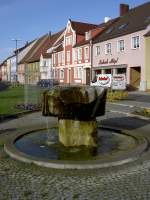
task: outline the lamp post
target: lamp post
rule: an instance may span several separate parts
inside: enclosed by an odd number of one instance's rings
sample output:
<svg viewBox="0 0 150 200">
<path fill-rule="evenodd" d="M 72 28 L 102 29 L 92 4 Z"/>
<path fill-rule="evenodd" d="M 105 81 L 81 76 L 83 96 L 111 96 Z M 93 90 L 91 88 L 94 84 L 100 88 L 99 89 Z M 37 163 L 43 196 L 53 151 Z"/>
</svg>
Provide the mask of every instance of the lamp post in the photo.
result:
<svg viewBox="0 0 150 200">
<path fill-rule="evenodd" d="M 18 42 L 22 40 L 20 39 L 16 38 L 14 39 L 10 39 L 15 42 L 15 48 L 16 62 L 16 72 L 15 81 L 18 81 Z"/>
</svg>

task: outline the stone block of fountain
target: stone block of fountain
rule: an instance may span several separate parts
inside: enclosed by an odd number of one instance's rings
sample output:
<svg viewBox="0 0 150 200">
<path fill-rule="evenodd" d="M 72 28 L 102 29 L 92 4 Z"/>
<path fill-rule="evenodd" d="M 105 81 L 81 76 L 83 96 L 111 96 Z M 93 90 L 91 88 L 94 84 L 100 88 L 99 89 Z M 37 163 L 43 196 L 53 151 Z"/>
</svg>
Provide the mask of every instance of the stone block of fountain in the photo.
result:
<svg viewBox="0 0 150 200">
<path fill-rule="evenodd" d="M 97 146 L 97 128 L 96 117 L 104 115 L 105 111 L 105 107 L 107 90 L 101 87 L 79 86 L 56 86 L 45 92 L 44 91 L 43 108 L 43 116 L 58 116 L 59 132 L 59 141 L 65 146 L 71 147 L 76 146 L 83 146 L 81 145 L 90 146 Z"/>
</svg>

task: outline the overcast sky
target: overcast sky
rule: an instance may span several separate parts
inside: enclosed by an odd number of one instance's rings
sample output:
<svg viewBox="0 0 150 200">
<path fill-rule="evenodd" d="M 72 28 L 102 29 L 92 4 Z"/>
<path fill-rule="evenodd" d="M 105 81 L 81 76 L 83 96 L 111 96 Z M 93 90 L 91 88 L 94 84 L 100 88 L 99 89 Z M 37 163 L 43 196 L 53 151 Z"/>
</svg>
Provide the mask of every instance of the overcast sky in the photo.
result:
<svg viewBox="0 0 150 200">
<path fill-rule="evenodd" d="M 0 0 L 0 63 L 7 57 L 12 54 L 15 47 L 15 43 L 10 39 L 15 38 L 19 38 L 23 41 L 19 42 L 19 46 L 24 45 L 26 41 L 30 41 L 36 38 L 41 36 L 49 31 L 56 32 L 65 27 L 68 19 L 70 18 L 73 20 L 86 22 L 93 23 L 99 23 L 103 22 L 105 16 L 108 16 L 112 18 L 119 16 L 119 3 L 126 3 L 130 5 L 130 7 L 134 7 L 149 1 L 141 0 Z"/>
</svg>

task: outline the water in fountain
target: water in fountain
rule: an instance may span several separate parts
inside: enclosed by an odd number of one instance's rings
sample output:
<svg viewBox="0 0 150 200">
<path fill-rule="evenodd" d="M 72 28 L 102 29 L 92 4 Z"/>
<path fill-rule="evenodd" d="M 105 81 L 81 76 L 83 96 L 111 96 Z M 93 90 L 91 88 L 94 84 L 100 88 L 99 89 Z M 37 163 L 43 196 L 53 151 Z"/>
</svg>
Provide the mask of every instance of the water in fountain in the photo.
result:
<svg viewBox="0 0 150 200">
<path fill-rule="evenodd" d="M 15 141 L 15 147 L 26 154 L 41 158 L 41 159 L 45 158 L 55 160 L 69 160 L 73 161 L 92 160 L 99 160 L 103 159 L 122 155 L 122 153 L 127 152 L 131 149 L 136 147 L 137 141 L 133 138 L 129 136 L 122 134 L 115 130 L 105 129 L 101 128 L 97 128 L 96 117 L 101 116 L 105 114 L 106 93 L 106 89 L 98 87 L 82 86 L 55 86 L 48 91 L 44 92 L 43 107 L 43 115 L 49 117 L 45 117 L 46 121 L 46 130 L 41 131 L 35 131 L 28 134 L 22 137 Z M 58 127 L 52 127 L 51 122 L 51 116 L 58 117 Z"/>
</svg>

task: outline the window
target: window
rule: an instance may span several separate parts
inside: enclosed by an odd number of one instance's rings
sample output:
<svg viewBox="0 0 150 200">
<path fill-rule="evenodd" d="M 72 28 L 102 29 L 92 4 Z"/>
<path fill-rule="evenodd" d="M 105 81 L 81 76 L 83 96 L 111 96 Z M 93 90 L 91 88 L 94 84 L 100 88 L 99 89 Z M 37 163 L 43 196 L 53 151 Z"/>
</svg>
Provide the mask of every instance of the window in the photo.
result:
<svg viewBox="0 0 150 200">
<path fill-rule="evenodd" d="M 81 79 L 82 79 L 82 67 L 78 67 L 78 78 Z"/>
<path fill-rule="evenodd" d="M 107 43 L 105 47 L 105 53 L 107 54 L 111 54 L 111 43 Z"/>
<path fill-rule="evenodd" d="M 78 53 L 77 49 L 74 49 L 74 60 L 77 61 Z"/>
<path fill-rule="evenodd" d="M 58 63 L 60 64 L 62 60 L 61 59 L 61 52 L 58 52 Z"/>
<path fill-rule="evenodd" d="M 86 47 L 84 49 L 84 59 L 89 59 L 89 49 L 90 48 Z"/>
<path fill-rule="evenodd" d="M 66 46 L 73 44 L 72 43 L 72 36 L 68 36 L 67 38 L 66 36 Z"/>
<path fill-rule="evenodd" d="M 56 54 L 53 54 L 53 60 L 55 66 L 56 63 Z"/>
<path fill-rule="evenodd" d="M 82 49 L 80 47 L 78 50 L 78 60 L 82 60 Z"/>
<path fill-rule="evenodd" d="M 61 69 L 60 72 L 60 79 L 64 79 L 64 69 Z"/>
<path fill-rule="evenodd" d="M 62 52 L 62 64 L 64 64 L 64 52 Z"/>
<path fill-rule="evenodd" d="M 67 63 L 70 63 L 70 51 L 67 51 Z"/>
<path fill-rule="evenodd" d="M 136 37 L 132 37 L 132 48 L 135 49 L 139 48 L 139 36 L 134 36 Z"/>
<path fill-rule="evenodd" d="M 120 52 L 124 51 L 124 40 L 119 40 L 118 43 L 118 52 Z"/>
<path fill-rule="evenodd" d="M 126 68 L 118 68 L 117 71 L 118 74 L 126 74 Z"/>
<path fill-rule="evenodd" d="M 72 56 L 73 54 L 73 61 L 77 61 L 77 53 L 76 49 L 73 49 L 72 53 L 73 52 Z"/>
<path fill-rule="evenodd" d="M 54 71 L 54 77 L 57 78 L 58 78 L 58 70 L 56 68 Z"/>
<path fill-rule="evenodd" d="M 100 55 L 100 46 L 96 46 L 96 56 Z"/>
</svg>

